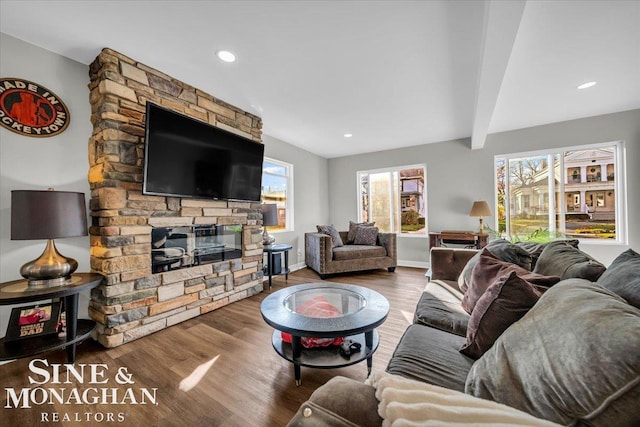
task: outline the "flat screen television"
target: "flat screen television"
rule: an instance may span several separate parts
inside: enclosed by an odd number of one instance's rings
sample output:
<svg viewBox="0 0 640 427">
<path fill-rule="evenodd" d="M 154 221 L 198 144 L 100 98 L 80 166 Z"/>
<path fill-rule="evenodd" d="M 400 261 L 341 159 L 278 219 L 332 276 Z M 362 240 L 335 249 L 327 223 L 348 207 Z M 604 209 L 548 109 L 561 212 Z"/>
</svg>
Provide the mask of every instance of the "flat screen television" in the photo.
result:
<svg viewBox="0 0 640 427">
<path fill-rule="evenodd" d="M 146 108 L 145 156 L 143 194 L 156 195 L 250 201 L 259 201 L 261 194 L 262 166 L 265 145 L 148 102 Z"/>
</svg>

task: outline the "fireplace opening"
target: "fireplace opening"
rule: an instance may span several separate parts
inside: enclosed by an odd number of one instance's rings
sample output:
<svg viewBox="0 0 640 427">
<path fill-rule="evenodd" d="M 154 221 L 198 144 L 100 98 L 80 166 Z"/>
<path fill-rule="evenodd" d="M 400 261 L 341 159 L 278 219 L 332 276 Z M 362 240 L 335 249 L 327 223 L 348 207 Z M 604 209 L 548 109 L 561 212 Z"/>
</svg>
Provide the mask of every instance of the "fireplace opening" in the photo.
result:
<svg viewBox="0 0 640 427">
<path fill-rule="evenodd" d="M 174 227 L 154 227 L 151 232 L 152 248 L 151 254 L 152 262 L 152 272 L 157 273 L 210 263 L 219 262 L 242 257 L 242 225 L 197 225 L 196 226 Z"/>
</svg>

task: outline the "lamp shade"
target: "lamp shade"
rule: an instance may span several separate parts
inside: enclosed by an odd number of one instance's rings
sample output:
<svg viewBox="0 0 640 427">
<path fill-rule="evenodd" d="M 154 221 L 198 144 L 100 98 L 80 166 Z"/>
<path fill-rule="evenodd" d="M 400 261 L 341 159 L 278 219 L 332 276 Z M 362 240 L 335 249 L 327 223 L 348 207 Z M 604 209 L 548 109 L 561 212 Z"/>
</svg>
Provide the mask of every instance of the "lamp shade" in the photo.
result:
<svg viewBox="0 0 640 427">
<path fill-rule="evenodd" d="M 53 239 L 87 235 L 87 223 L 85 199 L 84 193 L 60 191 L 14 190 L 11 194 L 11 240 L 20 240 Z"/>
<path fill-rule="evenodd" d="M 474 201 L 471 211 L 469 215 L 473 217 L 477 217 L 490 216 L 492 215 L 491 209 L 486 201 Z"/>
<path fill-rule="evenodd" d="M 262 204 L 263 226 L 274 226 L 278 225 L 277 204 Z"/>
</svg>

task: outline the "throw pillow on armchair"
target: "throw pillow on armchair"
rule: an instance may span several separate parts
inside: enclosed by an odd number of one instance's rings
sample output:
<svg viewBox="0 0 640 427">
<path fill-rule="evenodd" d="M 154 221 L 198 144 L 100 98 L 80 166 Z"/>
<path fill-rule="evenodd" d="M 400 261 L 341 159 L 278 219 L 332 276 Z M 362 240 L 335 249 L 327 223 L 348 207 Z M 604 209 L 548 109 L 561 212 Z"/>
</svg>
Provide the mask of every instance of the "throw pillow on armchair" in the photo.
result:
<svg viewBox="0 0 640 427">
<path fill-rule="evenodd" d="M 354 243 L 355 238 L 357 229 L 360 226 L 374 226 L 376 222 L 364 222 L 358 223 L 351 221 L 349 221 L 349 227 L 347 237 L 347 243 L 351 244 Z"/>
<path fill-rule="evenodd" d="M 343 246 L 343 242 L 339 232 L 333 225 L 317 225 L 317 229 L 318 233 L 325 234 L 330 236 L 332 241 L 332 248 L 339 247 Z"/>
<path fill-rule="evenodd" d="M 374 226 L 358 226 L 355 231 L 354 244 L 357 245 L 370 245 L 368 246 L 376 245 L 379 229 Z"/>
</svg>

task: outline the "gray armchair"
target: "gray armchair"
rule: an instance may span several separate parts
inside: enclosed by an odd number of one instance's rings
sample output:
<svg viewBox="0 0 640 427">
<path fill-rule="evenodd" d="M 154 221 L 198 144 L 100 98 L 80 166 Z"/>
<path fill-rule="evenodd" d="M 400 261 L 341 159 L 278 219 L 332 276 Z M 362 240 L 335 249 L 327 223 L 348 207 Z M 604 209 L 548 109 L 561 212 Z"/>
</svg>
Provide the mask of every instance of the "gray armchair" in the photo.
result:
<svg viewBox="0 0 640 427">
<path fill-rule="evenodd" d="M 317 233 L 305 233 L 305 261 L 307 266 L 318 273 L 323 280 L 330 274 L 385 268 L 390 272 L 394 272 L 397 262 L 396 233 L 379 233 L 376 245 L 361 245 L 347 244 L 347 231 L 339 232 L 345 246 L 332 248 L 331 237 L 325 234 Z"/>
</svg>

